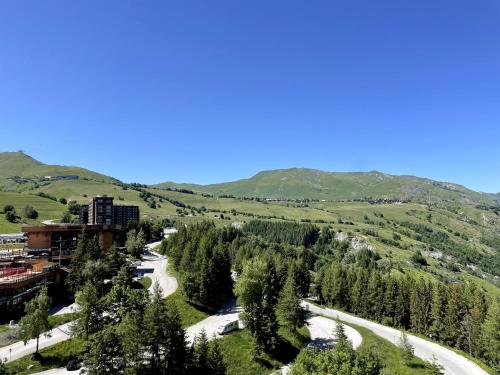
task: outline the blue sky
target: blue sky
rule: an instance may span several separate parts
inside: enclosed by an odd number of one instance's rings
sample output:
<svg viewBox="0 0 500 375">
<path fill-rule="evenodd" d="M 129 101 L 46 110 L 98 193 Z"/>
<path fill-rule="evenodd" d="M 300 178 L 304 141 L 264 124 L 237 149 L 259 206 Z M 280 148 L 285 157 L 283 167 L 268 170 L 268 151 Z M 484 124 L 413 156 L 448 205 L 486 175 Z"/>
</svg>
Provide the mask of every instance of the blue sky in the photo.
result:
<svg viewBox="0 0 500 375">
<path fill-rule="evenodd" d="M 410 174 L 461 183 L 480 191 L 500 192 L 500 4 L 497 0 L 347 1 L 67 1 L 0 1 L 0 150 L 22 150 L 44 162 L 84 166 L 128 181 L 151 183 L 166 181 L 209 183 L 248 177 L 261 170 L 291 167 L 309 167 L 333 171 L 362 171 L 375 170 L 396 174 Z"/>
</svg>

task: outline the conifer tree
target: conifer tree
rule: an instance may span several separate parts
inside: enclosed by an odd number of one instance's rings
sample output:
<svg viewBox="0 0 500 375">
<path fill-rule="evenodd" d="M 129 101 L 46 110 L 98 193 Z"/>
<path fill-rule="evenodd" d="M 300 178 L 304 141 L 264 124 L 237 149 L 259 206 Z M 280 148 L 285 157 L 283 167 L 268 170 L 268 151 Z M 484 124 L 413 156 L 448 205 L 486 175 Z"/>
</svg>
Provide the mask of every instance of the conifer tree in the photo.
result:
<svg viewBox="0 0 500 375">
<path fill-rule="evenodd" d="M 500 372 L 500 298 L 497 297 L 491 304 L 488 309 L 487 316 L 482 328 L 482 338 L 484 353 L 484 355 L 491 367 L 492 367 L 498 372 Z"/>
<path fill-rule="evenodd" d="M 217 340 L 213 340 L 210 345 L 209 351 L 208 362 L 208 375 L 227 375 L 227 370 L 226 365 L 221 348 Z"/>
<path fill-rule="evenodd" d="M 304 324 L 305 320 L 305 312 L 301 305 L 301 301 L 293 273 L 290 273 L 280 294 L 277 306 L 277 314 L 283 321 L 290 330 L 295 332 L 298 328 Z"/>
<path fill-rule="evenodd" d="M 487 303 L 485 295 L 481 289 L 477 288 L 472 299 L 472 305 L 470 308 L 470 334 L 471 350 L 472 354 L 479 357 L 483 355 L 483 350 L 481 341 L 482 337 L 482 330 L 484 322 L 486 318 L 487 312 Z"/>
<path fill-rule="evenodd" d="M 443 342 L 446 338 L 445 333 L 445 309 L 447 305 L 446 295 L 446 291 L 445 287 L 442 283 L 438 283 L 433 289 L 433 293 L 430 316 L 431 316 L 431 325 L 429 329 L 432 338 L 439 342 Z"/>
<path fill-rule="evenodd" d="M 81 291 L 77 292 L 75 300 L 78 306 L 77 315 L 78 319 L 75 320 L 71 326 L 72 335 L 85 337 L 87 339 L 90 334 L 96 332 L 102 328 L 103 324 L 102 306 L 101 306 L 96 287 L 90 283 L 84 285 Z"/>
<path fill-rule="evenodd" d="M 466 311 L 466 307 L 462 298 L 464 290 L 463 285 L 459 284 L 452 284 L 447 287 L 447 299 L 446 312 L 444 317 L 446 342 L 451 346 L 459 347 L 463 328 L 462 324 Z"/>
</svg>

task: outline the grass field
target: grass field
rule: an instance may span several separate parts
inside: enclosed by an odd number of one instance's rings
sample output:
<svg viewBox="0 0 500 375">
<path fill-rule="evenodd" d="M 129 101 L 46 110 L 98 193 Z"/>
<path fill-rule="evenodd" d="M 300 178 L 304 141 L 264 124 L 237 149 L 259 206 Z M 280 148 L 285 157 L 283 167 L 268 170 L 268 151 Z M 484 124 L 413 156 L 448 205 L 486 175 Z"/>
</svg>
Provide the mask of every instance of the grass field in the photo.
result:
<svg viewBox="0 0 500 375">
<path fill-rule="evenodd" d="M 286 330 L 280 329 L 279 333 L 281 340 L 280 345 L 276 352 L 272 356 L 267 354 L 262 354 L 254 358 L 252 347 L 252 339 L 248 331 L 244 329 L 228 335 L 220 339 L 221 348 L 224 354 L 224 358 L 227 366 L 227 370 L 228 375 L 255 375 L 268 374 L 293 360 L 302 348 L 306 346 L 309 341 L 309 333 L 306 327 L 302 327 L 297 334 L 291 334 Z"/>
<path fill-rule="evenodd" d="M 52 368 L 65 367 L 70 359 L 78 356 L 83 352 L 84 346 L 84 340 L 77 338 L 73 338 L 45 349 L 39 350 L 43 358 L 40 362 L 31 360 L 29 355 L 18 360 L 9 363 L 5 366 L 14 373 L 20 375 L 36 373 L 47 370 Z"/>
<path fill-rule="evenodd" d="M 391 374 L 406 375 L 432 375 L 426 368 L 426 363 L 422 360 L 416 357 L 407 362 L 404 357 L 404 354 L 402 350 L 388 341 L 379 337 L 369 330 L 363 327 L 351 324 L 347 324 L 359 332 L 363 338 L 363 342 L 358 350 L 362 351 L 367 350 L 373 350 L 379 355 L 384 366 L 391 370 Z"/>
<path fill-rule="evenodd" d="M 206 318 L 210 315 L 210 312 L 202 310 L 201 308 L 186 301 L 185 300 L 180 289 L 179 288 L 176 292 L 166 298 L 166 300 L 173 302 L 176 305 L 181 317 L 182 326 L 186 328 Z"/>
<path fill-rule="evenodd" d="M 259 217 L 272 220 L 310 221 L 320 226 L 329 226 L 335 231 L 342 231 L 367 243 L 382 256 L 381 262 L 395 269 L 403 269 L 426 277 L 452 280 L 467 279 L 476 281 L 486 289 L 490 295 L 498 294 L 499 288 L 492 284 L 493 276 L 485 272 L 475 271 L 463 261 L 459 265 L 459 271 L 450 270 L 447 264 L 455 262 L 455 258 L 447 258 L 447 254 L 442 254 L 443 259 L 439 260 L 424 254 L 429 266 L 411 270 L 414 266 L 409 260 L 416 251 L 441 250 L 434 244 L 429 244 L 425 239 L 416 239 L 416 233 L 401 227 L 402 223 L 418 224 L 446 234 L 457 249 L 467 249 L 482 255 L 498 254 L 499 249 L 485 243 L 484 237 L 500 238 L 500 218 L 498 214 L 465 203 L 449 202 L 439 204 L 407 203 L 373 204 L 362 202 L 338 202 L 328 201 L 296 202 L 265 202 L 240 198 L 224 198 L 199 194 L 189 194 L 150 187 L 144 190 L 156 196 L 157 208 L 152 208 L 140 197 L 140 193 L 130 187 L 123 187 L 110 181 L 76 180 L 46 182 L 41 186 L 20 193 L 0 192 L 0 208 L 6 204 L 14 204 L 19 215 L 26 204 L 30 204 L 41 213 L 37 222 L 20 217 L 17 223 L 8 223 L 0 213 L 0 232 L 20 232 L 22 224 L 35 224 L 45 219 L 59 219 L 67 206 L 32 194 L 43 192 L 59 198 L 85 203 L 94 195 L 113 195 L 116 204 L 139 205 L 142 218 L 168 218 L 188 224 L 208 219 L 214 221 L 217 226 L 229 225 L 234 221 L 245 222 Z M 182 209 L 170 202 L 193 207 Z M 223 212 L 225 219 L 218 219 Z"/>
<path fill-rule="evenodd" d="M 152 282 L 151 278 L 147 277 L 144 277 L 138 282 L 142 285 L 143 289 L 147 289 L 146 290 L 151 286 Z"/>
</svg>

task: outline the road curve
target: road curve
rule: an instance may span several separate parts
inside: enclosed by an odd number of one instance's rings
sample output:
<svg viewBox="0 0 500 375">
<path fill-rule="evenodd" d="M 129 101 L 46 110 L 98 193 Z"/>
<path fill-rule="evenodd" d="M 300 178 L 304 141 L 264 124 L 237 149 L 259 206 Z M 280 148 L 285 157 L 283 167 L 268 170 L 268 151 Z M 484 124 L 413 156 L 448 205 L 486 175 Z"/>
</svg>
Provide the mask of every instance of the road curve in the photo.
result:
<svg viewBox="0 0 500 375">
<path fill-rule="evenodd" d="M 167 257 L 153 251 L 161 242 L 156 242 L 151 244 L 146 245 L 149 251 L 149 255 L 144 255 L 140 266 L 137 266 L 136 273 L 140 273 L 151 278 L 152 279 L 152 283 L 148 290 L 152 294 L 155 282 L 158 282 L 162 290 L 162 297 L 164 298 L 174 293 L 178 287 L 178 283 L 176 278 L 169 275 L 167 271 L 168 261 Z"/>
<path fill-rule="evenodd" d="M 329 347 L 333 345 L 333 341 L 335 337 L 336 327 L 336 321 L 331 319 L 320 316 L 312 315 L 307 320 L 307 327 L 310 333 L 311 342 L 308 346 L 320 349 Z M 362 336 L 353 328 L 344 324 L 343 325 L 346 336 L 352 344 L 354 349 L 356 349 L 362 344 Z"/>
<path fill-rule="evenodd" d="M 412 335 L 408 334 L 408 340 L 415 350 L 415 355 L 420 358 L 426 360 L 432 360 L 433 356 L 444 368 L 446 375 L 488 375 L 488 373 L 473 362 L 462 356 L 440 345 Z M 322 308 L 304 301 L 303 305 L 308 306 L 309 310 L 314 313 L 336 318 L 337 317 L 344 322 L 358 325 L 369 329 L 379 336 L 397 345 L 401 335 L 401 331 L 348 314 L 337 310 L 326 308 Z"/>
<path fill-rule="evenodd" d="M 191 344 L 196 336 L 201 333 L 202 330 L 206 330 L 205 331 L 209 340 L 222 337 L 217 332 L 218 327 L 224 322 L 228 320 L 239 320 L 239 314 L 242 310 L 241 306 L 237 306 L 236 301 L 234 300 L 224 305 L 219 311 L 218 311 L 216 315 L 212 315 L 201 321 L 191 326 L 186 329 L 186 333 L 187 341 Z M 240 320 L 239 324 L 240 330 L 242 327 L 242 323 Z"/>
<path fill-rule="evenodd" d="M 145 256 L 139 267 L 143 269 L 153 281 L 152 285 L 149 289 L 151 293 L 154 281 L 158 281 L 162 289 L 162 295 L 165 297 L 175 292 L 178 286 L 176 278 L 167 274 L 167 266 L 168 262 L 166 257 L 151 251 L 154 248 L 159 245 L 159 242 L 147 245 L 152 255 Z M 10 362 L 31 354 L 35 351 L 36 345 L 36 340 L 30 340 L 25 346 L 22 340 L 13 344 L 0 348 L 0 359 Z M 71 322 L 53 328 L 50 332 L 50 336 L 41 335 L 39 341 L 39 350 L 70 339 L 70 326 Z"/>
</svg>

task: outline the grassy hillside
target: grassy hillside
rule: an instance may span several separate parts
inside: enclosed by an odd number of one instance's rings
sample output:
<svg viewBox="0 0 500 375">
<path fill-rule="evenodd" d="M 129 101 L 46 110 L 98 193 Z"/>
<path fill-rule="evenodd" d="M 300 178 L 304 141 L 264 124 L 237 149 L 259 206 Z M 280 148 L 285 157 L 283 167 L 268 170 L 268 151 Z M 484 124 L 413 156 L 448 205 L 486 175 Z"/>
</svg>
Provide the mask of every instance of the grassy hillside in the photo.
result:
<svg viewBox="0 0 500 375">
<path fill-rule="evenodd" d="M 36 160 L 22 152 L 4 152 L 0 153 L 0 185 L 3 190 L 7 190 L 16 191 L 29 189 L 39 184 L 44 184 L 41 180 L 44 176 L 58 176 L 77 175 L 81 179 L 86 179 L 99 181 L 112 182 L 117 180 L 112 178 L 83 168 L 71 166 L 52 165 L 48 165 Z"/>
<path fill-rule="evenodd" d="M 463 202 L 495 204 L 496 196 L 492 194 L 484 194 L 475 192 L 460 185 L 434 181 L 427 179 L 410 176 L 397 176 L 376 172 L 342 173 L 326 172 L 312 169 L 298 168 L 285 169 L 261 172 L 250 178 L 232 182 L 208 185 L 178 184 L 167 182 L 156 186 L 161 188 L 174 187 L 182 188 L 219 195 L 227 195 L 251 197 L 283 198 L 302 199 L 349 200 L 366 198 L 397 199 L 410 199 L 428 202 L 432 202 L 445 200 Z"/>
<path fill-rule="evenodd" d="M 14 224 L 6 220 L 3 213 L 0 214 L 0 233 L 11 233 L 20 232 L 21 226 L 25 224 L 40 224 L 41 220 L 61 217 L 63 212 L 65 211 L 65 206 L 59 203 L 49 199 L 40 197 L 35 195 L 9 192 L 0 192 L 0 211 L 3 211 L 3 207 L 8 204 L 14 205 L 18 218 Z M 23 208 L 27 205 L 31 205 L 38 211 L 39 215 L 37 220 L 28 219 L 23 216 Z"/>
<path fill-rule="evenodd" d="M 315 223 L 320 226 L 327 226 L 347 237 L 354 251 L 361 246 L 368 246 L 381 255 L 380 262 L 397 271 L 416 273 L 425 277 L 453 280 L 467 278 L 481 284 L 491 293 L 498 293 L 494 276 L 500 276 L 500 212 L 495 206 L 478 204 L 464 198 L 468 191 L 460 193 L 437 186 L 428 180 L 372 174 L 326 174 L 322 172 L 307 170 L 286 170 L 259 174 L 259 181 L 267 181 L 270 190 L 277 175 L 281 181 L 276 189 L 300 191 L 302 185 L 310 186 L 315 180 L 321 187 L 342 179 L 334 190 L 346 195 L 351 183 L 359 186 L 358 192 L 394 192 L 407 189 L 408 180 L 426 187 L 432 198 L 427 201 L 389 202 L 338 201 L 330 200 L 268 202 L 264 200 L 245 198 L 212 196 L 207 194 L 173 191 L 162 188 L 123 184 L 113 179 L 106 180 L 88 179 L 52 181 L 45 181 L 34 184 L 17 184 L 18 192 L 0 191 L 0 210 L 6 204 L 13 204 L 20 216 L 16 223 L 8 223 L 0 213 L 0 232 L 18 232 L 23 223 L 35 223 L 47 219 L 59 219 L 67 207 L 63 204 L 35 194 L 44 193 L 54 197 L 85 203 L 94 195 L 114 196 L 116 204 L 135 204 L 140 207 L 141 217 L 160 218 L 168 217 L 186 223 L 209 219 L 215 221 L 217 225 L 230 225 L 233 221 L 246 222 L 253 219 L 282 220 Z M 40 215 L 37 221 L 22 218 L 22 209 L 28 204 L 33 205 Z M 36 169 L 40 162 L 18 154 L 15 159 Z M 413 264 L 412 257 L 418 250 L 423 254 L 428 265 Z M 314 175 L 316 179 L 306 178 L 302 183 L 299 178 L 304 172 L 306 176 Z M 10 170 L 7 164 L 3 164 L 0 170 Z"/>
</svg>

